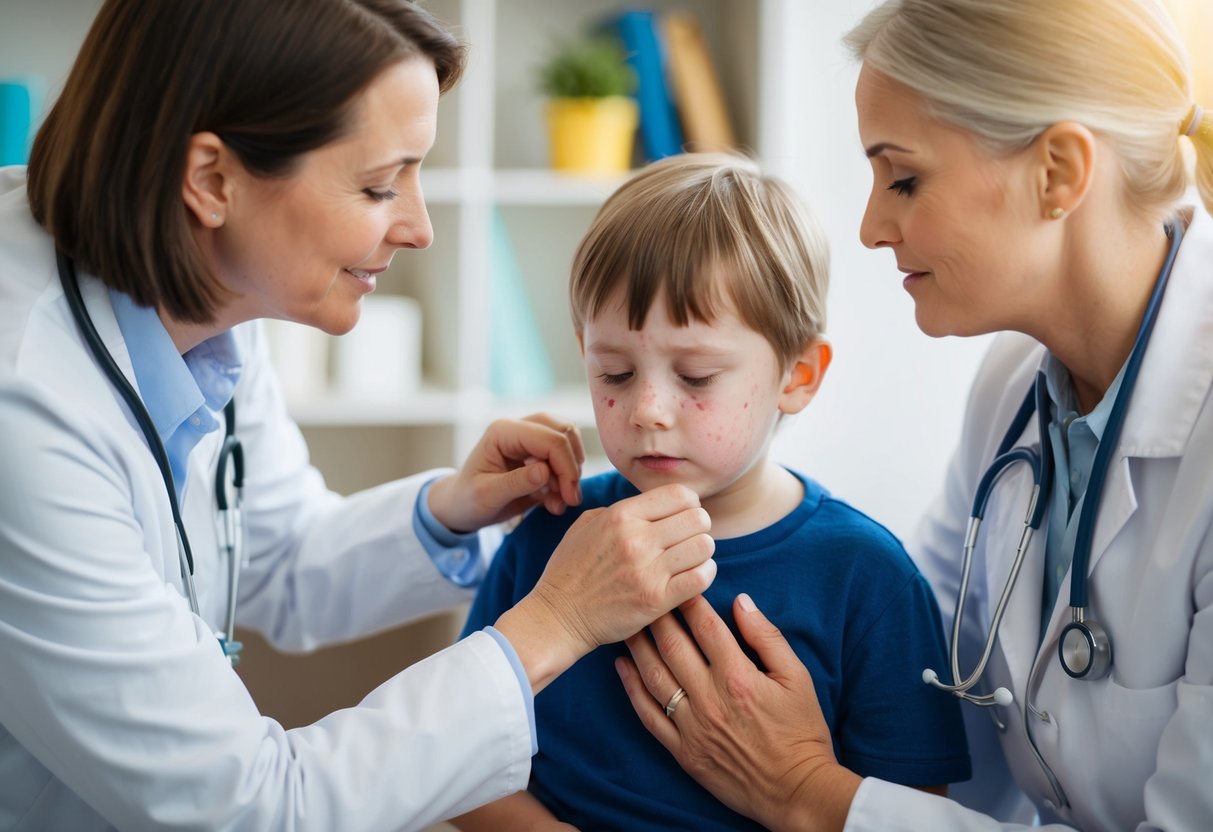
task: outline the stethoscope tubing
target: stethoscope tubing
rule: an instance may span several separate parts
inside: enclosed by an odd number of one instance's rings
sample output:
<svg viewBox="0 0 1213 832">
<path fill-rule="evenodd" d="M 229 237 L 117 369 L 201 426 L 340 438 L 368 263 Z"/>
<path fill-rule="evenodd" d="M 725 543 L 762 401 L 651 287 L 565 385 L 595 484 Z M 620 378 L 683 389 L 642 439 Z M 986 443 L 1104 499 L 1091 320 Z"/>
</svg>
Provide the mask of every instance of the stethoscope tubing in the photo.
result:
<svg viewBox="0 0 1213 832">
<path fill-rule="evenodd" d="M 1047 386 L 1043 372 L 1037 371 L 1032 388 L 1022 402 L 990 465 L 979 481 L 965 538 L 960 582 L 951 635 L 950 658 L 953 684 L 943 684 L 929 667 L 923 673 L 923 681 L 979 706 L 1009 705 L 1013 699 L 1007 688 L 999 688 L 992 694 L 973 694 L 968 691 L 977 685 L 990 658 L 1001 621 L 1018 577 L 1033 532 L 1038 529 L 1045 515 L 1052 483 L 1052 451 L 1048 420 Z M 1063 631 L 1058 647 L 1059 660 L 1066 673 L 1075 679 L 1096 679 L 1106 675 L 1112 660 L 1111 640 L 1103 627 L 1088 617 L 1088 566 L 1093 533 L 1110 462 L 1117 446 L 1135 385 L 1183 237 L 1182 223 L 1172 219 L 1166 224 L 1170 244 L 1139 327 L 1112 410 L 1097 449 L 1082 506 L 1072 559 L 1070 602 L 1073 620 Z M 1024 462 L 1032 469 L 1033 488 L 1012 566 L 992 618 L 982 653 L 974 672 L 963 678 L 959 666 L 960 633 L 978 532 L 994 485 L 1011 465 Z M 1026 447 L 1012 447 L 1027 425 L 1034 411 L 1038 419 L 1041 446 L 1039 452 Z"/>
<path fill-rule="evenodd" d="M 134 417 L 159 468 L 168 496 L 176 534 L 181 576 L 191 611 L 201 618 L 200 606 L 194 580 L 194 558 L 177 499 L 175 484 L 166 449 L 143 402 L 104 344 L 85 306 L 72 259 L 56 246 L 57 267 L 69 308 L 87 346 L 109 381 L 121 396 Z M 240 511 L 244 473 L 243 449 L 235 433 L 235 400 L 225 406 L 225 436 L 218 463 L 215 489 L 220 511 L 220 533 L 225 536 L 224 548 L 228 558 L 229 585 L 226 625 L 223 634 L 217 634 L 223 650 L 235 666 L 242 645 L 234 639 L 234 621 L 238 581 L 243 555 L 243 527 Z M 233 477 L 236 495 L 234 505 L 229 506 L 225 484 L 227 460 L 232 459 Z"/>
</svg>

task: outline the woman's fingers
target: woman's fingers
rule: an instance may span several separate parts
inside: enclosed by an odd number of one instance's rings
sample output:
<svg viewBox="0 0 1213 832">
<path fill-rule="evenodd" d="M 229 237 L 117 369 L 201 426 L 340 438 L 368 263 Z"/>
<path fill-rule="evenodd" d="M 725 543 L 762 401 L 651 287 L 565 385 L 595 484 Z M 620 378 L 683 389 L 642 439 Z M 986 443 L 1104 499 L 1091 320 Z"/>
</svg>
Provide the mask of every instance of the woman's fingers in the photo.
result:
<svg viewBox="0 0 1213 832">
<path fill-rule="evenodd" d="M 702 598 L 694 598 L 680 607 L 685 626 L 670 614 L 651 624 L 652 640 L 644 632 L 626 640 L 632 656 L 615 664 L 633 707 L 648 730 L 671 752 L 685 770 L 729 807 L 772 828 L 787 827 L 788 796 L 799 793 L 816 771 L 846 772 L 834 760 L 832 743 L 807 670 L 794 656 L 780 632 L 745 597 L 736 599 L 733 612 L 743 636 L 774 669 L 766 673 L 749 659 L 721 616 Z M 670 718 L 665 715 L 666 702 L 680 687 L 686 691 Z"/>
<path fill-rule="evenodd" d="M 679 686 L 670 686 L 671 693 L 663 700 L 658 699 L 649 688 L 633 660 L 625 657 L 618 657 L 615 662 L 615 667 L 635 712 L 648 731 L 668 750 L 677 757 L 680 743 L 680 733 L 670 717 L 666 716 L 662 702 L 667 702 Z M 647 640 L 642 633 L 628 641 L 628 645 L 635 657 L 636 651 L 632 643 L 634 639 Z M 666 677 L 672 681 L 672 677 Z"/>
<path fill-rule="evenodd" d="M 498 420 L 490 425 L 459 471 L 434 483 L 429 494 L 430 510 L 439 521 L 452 530 L 469 531 L 510 518 L 541 502 L 553 513 L 560 514 L 566 506 L 580 503 L 580 477 L 585 448 L 576 425 L 544 414 L 534 414 L 522 420 Z"/>
<path fill-rule="evenodd" d="M 536 691 L 592 648 L 628 638 L 690 596 L 706 589 L 716 571 L 710 559 L 715 546 L 708 533 L 711 519 L 699 507 L 697 494 L 681 486 L 665 486 L 603 508 L 587 510 L 571 525 L 530 593 L 497 620 L 497 629 L 511 641 Z"/>
<path fill-rule="evenodd" d="M 743 593 L 735 598 L 733 610 L 738 629 L 743 638 L 754 650 L 771 677 L 785 684 L 803 684 L 803 680 L 807 675 L 807 670 L 779 629 L 766 618 L 748 595 Z M 698 639 L 699 643 L 710 661 L 722 651 L 732 656 L 740 651 L 730 632 L 728 639 L 707 637 Z M 689 621 L 701 619 L 701 612 L 696 610 L 691 612 L 684 611 Z"/>
</svg>

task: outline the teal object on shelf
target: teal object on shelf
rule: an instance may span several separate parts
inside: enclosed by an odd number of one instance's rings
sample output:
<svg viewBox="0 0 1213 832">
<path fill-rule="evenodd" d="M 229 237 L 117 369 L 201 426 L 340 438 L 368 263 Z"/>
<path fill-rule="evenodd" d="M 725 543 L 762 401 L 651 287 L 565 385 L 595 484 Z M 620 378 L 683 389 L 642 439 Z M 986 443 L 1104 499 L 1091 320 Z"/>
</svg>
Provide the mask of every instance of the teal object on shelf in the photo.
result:
<svg viewBox="0 0 1213 832">
<path fill-rule="evenodd" d="M 28 160 L 28 154 L 34 107 L 34 103 L 31 85 L 23 80 L 9 79 L 0 79 L 0 166 L 25 164 Z"/>
<path fill-rule="evenodd" d="M 512 241 L 500 212 L 495 211 L 493 219 L 491 259 L 491 294 L 490 385 L 492 392 L 498 395 L 512 397 L 547 393 L 554 387 L 553 372 L 534 313 L 528 299 Z"/>
</svg>

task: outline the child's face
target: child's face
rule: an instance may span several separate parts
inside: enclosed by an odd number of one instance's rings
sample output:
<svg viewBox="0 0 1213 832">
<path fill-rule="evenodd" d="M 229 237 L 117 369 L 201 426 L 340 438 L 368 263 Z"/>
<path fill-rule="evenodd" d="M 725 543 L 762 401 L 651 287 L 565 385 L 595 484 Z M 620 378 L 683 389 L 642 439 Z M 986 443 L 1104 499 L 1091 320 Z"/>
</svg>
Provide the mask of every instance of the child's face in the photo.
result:
<svg viewBox="0 0 1213 832">
<path fill-rule="evenodd" d="M 711 324 L 693 320 L 685 327 L 676 326 L 669 320 L 663 295 L 653 303 L 641 331 L 629 330 L 626 314 L 617 293 L 597 317 L 586 323 L 581 340 L 599 435 L 606 454 L 616 469 L 642 491 L 671 482 L 683 483 L 698 493 L 702 501 L 743 493 L 747 485 L 761 477 L 766 451 L 780 412 L 791 373 L 783 371 L 769 342 L 730 311 Z"/>
</svg>

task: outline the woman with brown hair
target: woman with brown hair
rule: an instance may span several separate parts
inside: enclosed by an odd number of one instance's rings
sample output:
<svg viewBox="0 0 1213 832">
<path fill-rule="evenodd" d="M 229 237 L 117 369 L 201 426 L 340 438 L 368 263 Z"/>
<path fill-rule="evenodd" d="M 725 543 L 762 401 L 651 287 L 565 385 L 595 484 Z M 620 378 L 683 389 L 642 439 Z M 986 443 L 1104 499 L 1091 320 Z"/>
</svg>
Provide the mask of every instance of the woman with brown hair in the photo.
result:
<svg viewBox="0 0 1213 832">
<path fill-rule="evenodd" d="M 108 0 L 100 10 L 61 96 L 35 139 L 29 167 L 0 171 L 0 542 L 0 828 L 416 829 L 526 786 L 533 747 L 532 696 L 589 649 L 625 637 L 707 586 L 714 574 L 707 520 L 690 490 L 672 487 L 587 516 L 573 527 L 535 590 L 486 629 L 387 680 L 359 705 L 289 732 L 259 713 L 234 670 L 234 619 L 282 647 L 302 650 L 380 630 L 468 598 L 497 542 L 495 524 L 535 504 L 558 513 L 577 502 L 582 448 L 578 432 L 545 415 L 493 424 L 459 471 L 430 471 L 345 498 L 327 490 L 284 406 L 257 319 L 286 319 L 341 335 L 356 324 L 360 302 L 399 249 L 424 249 L 432 236 L 417 172 L 434 139 L 437 100 L 460 76 L 464 48 L 426 12 L 404 0 Z M 232 470 L 243 483 L 241 504 L 228 506 L 226 480 Z M 215 524 L 216 507 L 234 522 Z"/>
</svg>

